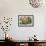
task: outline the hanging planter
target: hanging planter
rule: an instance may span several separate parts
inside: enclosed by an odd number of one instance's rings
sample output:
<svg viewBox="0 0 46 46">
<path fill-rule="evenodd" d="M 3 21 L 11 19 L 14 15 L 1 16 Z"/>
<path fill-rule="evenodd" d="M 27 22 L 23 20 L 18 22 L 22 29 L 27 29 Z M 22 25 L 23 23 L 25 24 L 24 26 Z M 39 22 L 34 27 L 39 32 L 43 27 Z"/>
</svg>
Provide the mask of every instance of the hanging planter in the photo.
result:
<svg viewBox="0 0 46 46">
<path fill-rule="evenodd" d="M 43 4 L 43 0 L 29 0 L 30 5 L 34 8 L 38 8 L 39 7 Z"/>
</svg>

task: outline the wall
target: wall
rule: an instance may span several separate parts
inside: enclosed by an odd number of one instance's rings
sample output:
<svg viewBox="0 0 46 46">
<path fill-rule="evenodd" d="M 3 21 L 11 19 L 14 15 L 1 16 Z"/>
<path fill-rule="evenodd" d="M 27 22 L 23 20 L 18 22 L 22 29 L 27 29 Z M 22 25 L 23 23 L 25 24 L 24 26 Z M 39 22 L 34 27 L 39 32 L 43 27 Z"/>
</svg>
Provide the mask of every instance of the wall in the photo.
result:
<svg viewBox="0 0 46 46">
<path fill-rule="evenodd" d="M 43 4 L 43 7 L 37 8 L 35 8 L 31 7 L 28 0 L 0 0 L 0 18 L 4 16 L 8 17 L 12 17 L 13 19 L 12 25 L 10 31 L 7 32 L 9 33 L 15 38 L 18 40 L 26 40 L 30 38 L 28 37 L 32 37 L 35 33 L 37 35 L 37 39 L 41 40 L 45 40 L 46 39 L 45 36 L 46 32 L 45 34 L 46 27 L 45 29 L 45 18 L 46 12 L 45 14 L 46 10 L 46 8 Z M 34 15 L 34 27 L 18 27 L 18 15 L 24 15 L 22 14 L 27 15 Z M 4 35 L 3 31 L 0 31 L 0 35 L 2 35 L 2 32 Z M 0 39 L 4 39 L 4 37 L 0 36 Z"/>
</svg>

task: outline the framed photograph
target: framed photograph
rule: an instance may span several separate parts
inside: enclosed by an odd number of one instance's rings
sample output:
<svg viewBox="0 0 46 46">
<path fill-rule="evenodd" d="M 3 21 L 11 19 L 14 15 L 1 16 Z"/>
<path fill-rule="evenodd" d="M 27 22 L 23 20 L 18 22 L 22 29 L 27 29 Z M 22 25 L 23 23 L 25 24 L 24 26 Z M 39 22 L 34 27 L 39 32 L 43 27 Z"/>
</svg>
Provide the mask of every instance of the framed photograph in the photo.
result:
<svg viewBox="0 0 46 46">
<path fill-rule="evenodd" d="M 18 15 L 18 26 L 21 27 L 33 27 L 34 25 L 34 16 L 32 15 Z"/>
</svg>

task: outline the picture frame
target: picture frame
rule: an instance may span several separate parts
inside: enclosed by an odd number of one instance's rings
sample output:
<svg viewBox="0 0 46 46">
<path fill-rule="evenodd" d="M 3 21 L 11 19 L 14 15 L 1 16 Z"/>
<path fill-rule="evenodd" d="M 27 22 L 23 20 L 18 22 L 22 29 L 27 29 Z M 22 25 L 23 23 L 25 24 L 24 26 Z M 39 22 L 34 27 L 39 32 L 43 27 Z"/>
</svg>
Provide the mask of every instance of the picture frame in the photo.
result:
<svg viewBox="0 0 46 46">
<path fill-rule="evenodd" d="M 34 25 L 34 16 L 32 15 L 18 15 L 18 26 L 21 27 L 33 27 Z"/>
</svg>

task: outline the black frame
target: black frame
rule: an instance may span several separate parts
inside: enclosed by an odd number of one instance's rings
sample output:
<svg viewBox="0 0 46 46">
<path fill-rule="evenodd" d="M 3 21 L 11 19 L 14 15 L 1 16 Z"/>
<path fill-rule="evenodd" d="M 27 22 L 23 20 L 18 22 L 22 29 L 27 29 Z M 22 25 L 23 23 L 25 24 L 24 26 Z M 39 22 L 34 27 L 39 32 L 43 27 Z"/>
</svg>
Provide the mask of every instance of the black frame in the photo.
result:
<svg viewBox="0 0 46 46">
<path fill-rule="evenodd" d="M 34 15 L 18 15 L 18 26 L 21 27 L 33 27 L 34 25 Z M 24 26 L 20 24 L 19 23 L 19 17 L 22 16 L 28 16 L 32 17 L 32 25 L 28 26 Z"/>
</svg>

